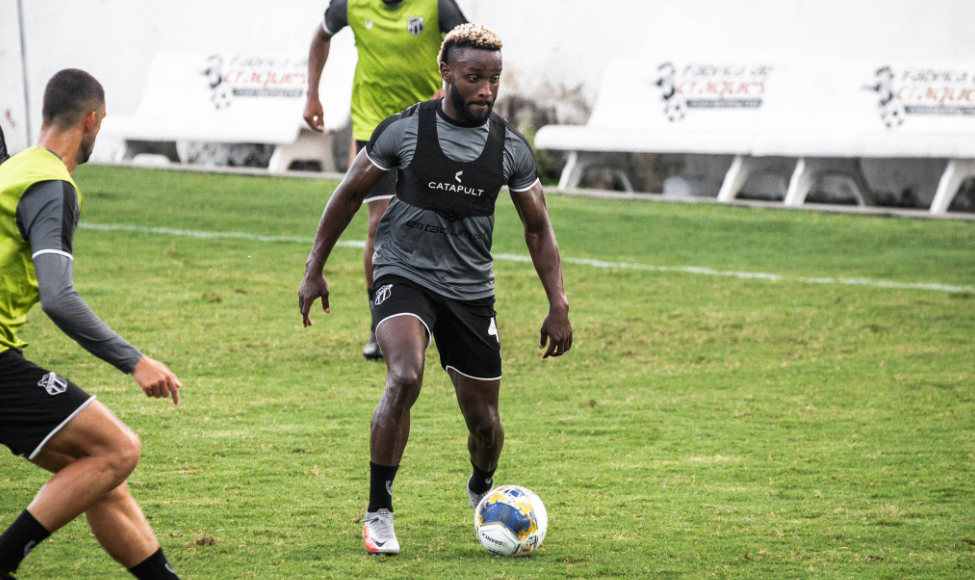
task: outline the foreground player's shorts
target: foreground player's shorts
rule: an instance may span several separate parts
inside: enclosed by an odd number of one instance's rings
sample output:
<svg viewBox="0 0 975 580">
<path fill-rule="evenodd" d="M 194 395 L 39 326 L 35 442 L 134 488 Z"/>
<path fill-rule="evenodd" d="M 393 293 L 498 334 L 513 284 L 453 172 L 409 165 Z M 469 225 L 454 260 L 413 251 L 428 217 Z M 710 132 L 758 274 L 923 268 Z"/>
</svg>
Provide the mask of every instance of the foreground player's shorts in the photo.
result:
<svg viewBox="0 0 975 580">
<path fill-rule="evenodd" d="M 86 406 L 95 399 L 67 379 L 27 361 L 18 349 L 10 349 L 0 353 L 0 443 L 8 447 L 14 454 L 32 459 L 38 454 L 46 443 Z"/>
<path fill-rule="evenodd" d="M 385 176 L 378 183 L 367 195 L 364 199 L 364 203 L 368 203 L 381 200 L 388 200 L 396 195 L 397 170 L 394 168 L 386 172 Z M 367 145 L 368 141 L 356 141 L 356 152 L 357 154 Z"/>
<path fill-rule="evenodd" d="M 497 380 L 501 378 L 501 348 L 497 328 L 493 297 L 470 301 L 451 300 L 402 277 L 394 276 L 383 276 L 375 281 L 374 320 L 378 321 L 376 328 L 377 333 L 384 322 L 397 316 L 412 316 L 420 319 L 426 328 L 429 337 L 436 340 L 442 367 L 448 371 L 452 369 L 467 377 L 480 380 Z"/>
</svg>

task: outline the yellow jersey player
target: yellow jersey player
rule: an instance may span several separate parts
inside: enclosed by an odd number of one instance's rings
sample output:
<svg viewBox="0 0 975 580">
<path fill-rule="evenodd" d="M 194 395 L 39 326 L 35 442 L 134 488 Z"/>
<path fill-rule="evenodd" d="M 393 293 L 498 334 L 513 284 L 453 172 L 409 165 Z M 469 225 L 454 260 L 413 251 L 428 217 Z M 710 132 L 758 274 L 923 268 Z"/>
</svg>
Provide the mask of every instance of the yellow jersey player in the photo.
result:
<svg viewBox="0 0 975 580">
<path fill-rule="evenodd" d="M 73 284 L 73 238 L 83 198 L 70 173 L 89 158 L 106 111 L 103 87 L 85 71 L 70 68 L 56 73 L 46 86 L 43 104 L 43 126 L 38 144 L 0 164 L 0 443 L 40 467 L 54 473 L 33 500 L 0 537 L 0 579 L 11 578 L 23 559 L 43 540 L 83 513 L 96 539 L 109 554 L 140 580 L 172 580 L 177 579 L 144 515 L 130 493 L 125 482 L 140 458 L 140 443 L 136 434 L 98 401 L 63 376 L 34 364 L 23 357 L 24 342 L 17 335 L 33 305 L 40 301 L 44 311 L 61 330 L 93 354 L 132 376 L 148 397 L 179 397 L 180 380 L 163 364 L 144 355 L 98 319 L 76 291 Z"/>
<path fill-rule="evenodd" d="M 318 93 L 322 71 L 328 56 L 331 37 L 347 26 L 352 29 L 358 53 L 358 61 L 354 79 L 351 112 L 356 154 L 363 149 L 380 122 L 414 104 L 442 94 L 437 58 L 444 35 L 457 26 L 468 22 L 454 0 L 332 0 L 325 13 L 322 25 L 315 30 L 309 54 L 309 81 L 305 120 L 312 129 L 323 131 L 323 112 Z M 384 178 L 365 198 L 369 211 L 369 226 L 363 257 L 367 291 L 372 306 L 374 295 L 373 259 L 375 234 L 379 221 L 396 192 L 396 171 L 388 171 Z M 372 332 L 362 352 L 367 359 L 379 359 L 382 355 L 374 334 L 375 324 L 373 320 Z"/>
</svg>

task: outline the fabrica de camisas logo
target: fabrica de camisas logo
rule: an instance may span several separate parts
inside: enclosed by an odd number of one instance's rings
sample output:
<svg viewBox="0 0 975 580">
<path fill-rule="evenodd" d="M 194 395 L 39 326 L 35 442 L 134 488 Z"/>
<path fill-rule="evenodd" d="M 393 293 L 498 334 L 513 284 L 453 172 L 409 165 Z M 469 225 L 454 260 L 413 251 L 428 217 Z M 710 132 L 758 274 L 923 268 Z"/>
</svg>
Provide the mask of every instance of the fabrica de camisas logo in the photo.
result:
<svg viewBox="0 0 975 580">
<path fill-rule="evenodd" d="M 876 70 L 873 84 L 863 86 L 864 90 L 876 92 L 878 115 L 887 128 L 894 129 L 904 124 L 910 116 L 925 115 L 975 117 L 975 73 L 957 69 L 907 68 L 896 71 L 891 66 L 882 66 Z"/>
<path fill-rule="evenodd" d="M 307 58 L 249 55 L 236 55 L 226 60 L 219 54 L 213 54 L 205 60 L 205 68 L 199 72 L 206 77 L 210 93 L 210 100 L 215 109 L 220 110 L 230 108 L 236 98 L 289 98 L 296 99 L 304 97 L 307 83 Z"/>
<path fill-rule="evenodd" d="M 679 68 L 670 62 L 664 62 L 658 66 L 656 78 L 652 81 L 659 89 L 664 105 L 663 112 L 670 122 L 682 121 L 691 109 L 754 109 L 762 106 L 768 80 L 773 68 L 768 65 L 758 65 L 752 66 L 732 65 L 690 64 Z"/>
</svg>

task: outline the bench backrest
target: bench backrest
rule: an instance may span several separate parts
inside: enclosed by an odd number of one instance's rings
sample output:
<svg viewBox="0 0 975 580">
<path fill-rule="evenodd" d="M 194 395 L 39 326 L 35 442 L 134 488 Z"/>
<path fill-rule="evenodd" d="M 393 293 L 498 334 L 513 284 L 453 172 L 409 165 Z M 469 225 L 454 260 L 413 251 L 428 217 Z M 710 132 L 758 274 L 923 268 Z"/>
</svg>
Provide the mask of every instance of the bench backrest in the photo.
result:
<svg viewBox="0 0 975 580">
<path fill-rule="evenodd" d="M 710 139 L 732 144 L 727 151 L 744 154 L 802 156 L 871 156 L 940 157 L 975 156 L 975 63 L 899 64 L 856 62 L 693 62 L 621 59 L 608 66 L 587 128 L 643 133 L 651 140 L 677 138 L 685 148 L 694 149 L 687 136 L 703 139 L 701 148 L 710 151 L 705 142 Z"/>
<path fill-rule="evenodd" d="M 285 143 L 293 141 L 304 122 L 302 118 L 307 94 L 307 56 L 255 53 L 160 52 L 152 60 L 137 111 L 116 126 L 122 132 L 133 132 L 136 139 L 141 135 L 170 136 L 174 139 L 197 140 L 204 127 L 208 141 Z M 320 90 L 326 130 L 336 130 L 345 125 L 349 118 L 352 79 L 356 61 L 353 48 L 350 54 L 333 54 L 324 70 Z M 105 125 L 111 130 L 111 115 Z"/>
</svg>

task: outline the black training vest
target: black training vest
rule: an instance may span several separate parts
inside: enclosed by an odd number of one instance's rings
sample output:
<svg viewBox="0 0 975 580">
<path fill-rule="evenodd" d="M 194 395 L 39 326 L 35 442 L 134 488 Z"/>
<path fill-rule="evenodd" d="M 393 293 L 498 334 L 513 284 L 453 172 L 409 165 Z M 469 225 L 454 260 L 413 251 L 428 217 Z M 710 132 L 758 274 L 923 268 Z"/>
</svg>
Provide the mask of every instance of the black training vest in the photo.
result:
<svg viewBox="0 0 975 580">
<path fill-rule="evenodd" d="M 437 109 L 441 99 L 420 103 L 418 109 L 419 116 L 417 145 L 411 162 L 407 167 L 398 170 L 397 199 L 415 207 L 433 211 L 451 222 L 470 217 L 485 217 L 494 215 L 496 201 L 501 188 L 504 184 L 503 157 L 506 130 L 503 120 L 493 112 L 490 117 L 489 137 L 481 154 L 476 160 L 468 162 L 455 161 L 447 156 L 441 148 L 437 127 Z"/>
</svg>

